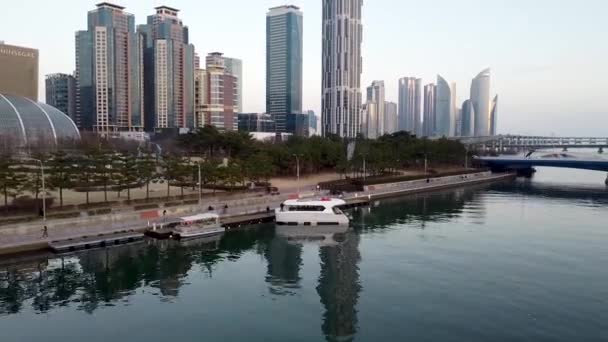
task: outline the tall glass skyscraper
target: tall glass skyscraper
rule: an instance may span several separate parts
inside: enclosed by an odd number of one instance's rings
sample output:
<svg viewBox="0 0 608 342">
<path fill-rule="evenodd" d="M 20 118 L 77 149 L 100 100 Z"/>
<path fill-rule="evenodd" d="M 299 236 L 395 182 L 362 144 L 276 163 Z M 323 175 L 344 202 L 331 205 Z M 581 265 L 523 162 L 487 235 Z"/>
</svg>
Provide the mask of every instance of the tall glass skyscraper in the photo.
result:
<svg viewBox="0 0 608 342">
<path fill-rule="evenodd" d="M 422 135 L 426 137 L 433 136 L 435 131 L 436 104 L 437 86 L 433 83 L 424 86 L 424 103 L 423 124 Z"/>
<path fill-rule="evenodd" d="M 289 5 L 270 8 L 267 14 L 266 37 L 267 46 L 266 61 L 266 110 L 275 120 L 277 132 L 288 132 L 288 115 L 302 113 L 302 87 L 303 53 L 303 16 L 298 7 Z"/>
<path fill-rule="evenodd" d="M 498 95 L 496 95 L 493 100 L 492 102 L 492 106 L 490 120 L 491 120 L 490 131 L 490 135 L 494 136 L 497 134 L 497 130 L 498 102 Z"/>
<path fill-rule="evenodd" d="M 367 105 L 376 105 L 376 121 L 373 126 L 376 127 L 375 136 L 379 137 L 385 134 L 385 93 L 385 85 L 384 81 L 373 81 L 370 87 L 367 88 Z"/>
<path fill-rule="evenodd" d="M 462 105 L 461 114 L 461 120 L 460 136 L 474 136 L 474 122 L 475 114 L 474 109 L 470 100 L 466 100 Z"/>
<path fill-rule="evenodd" d="M 88 30 L 76 32 L 76 122 L 81 129 L 94 130 L 102 133 L 138 130 L 143 129 L 143 48 L 140 36 L 135 32 L 135 17 L 125 12 L 123 7 L 104 2 L 97 5 L 96 9 L 88 12 Z"/>
<path fill-rule="evenodd" d="M 491 109 L 490 96 L 491 74 L 490 69 L 486 69 L 481 72 L 472 80 L 470 97 L 475 113 L 475 136 L 487 136 L 491 135 Z"/>
<path fill-rule="evenodd" d="M 362 62 L 361 52 L 362 34 L 362 23 L 361 16 L 363 0 L 322 0 L 323 9 L 322 72 L 322 125 L 323 135 L 335 134 L 341 137 L 355 138 L 361 129 L 361 84 Z"/>
<path fill-rule="evenodd" d="M 233 75 L 236 79 L 237 85 L 237 89 L 236 100 L 237 104 L 235 108 L 235 112 L 239 113 L 243 112 L 243 71 L 242 60 L 234 58 L 226 57 L 224 55 L 224 61 L 226 73 Z"/>
<path fill-rule="evenodd" d="M 155 7 L 156 13 L 147 17 L 147 25 L 140 25 L 139 30 L 145 39 L 146 55 L 145 68 L 146 72 L 145 83 L 146 96 L 148 100 L 146 104 L 146 111 L 148 115 L 146 126 L 147 130 L 167 128 L 182 128 L 195 126 L 195 55 L 194 46 L 189 43 L 189 31 L 178 16 L 179 10 L 165 6 Z"/>
<path fill-rule="evenodd" d="M 412 77 L 407 77 L 399 79 L 399 94 L 398 98 L 399 104 L 399 130 L 409 132 L 413 134 L 419 135 L 421 130 L 421 114 L 422 80 Z"/>
<path fill-rule="evenodd" d="M 433 136 L 446 136 L 446 137 L 450 136 L 451 130 L 451 125 L 453 113 L 452 92 L 449 83 L 442 77 L 438 75 L 437 82 L 436 104 L 435 123 L 435 130 Z"/>
</svg>

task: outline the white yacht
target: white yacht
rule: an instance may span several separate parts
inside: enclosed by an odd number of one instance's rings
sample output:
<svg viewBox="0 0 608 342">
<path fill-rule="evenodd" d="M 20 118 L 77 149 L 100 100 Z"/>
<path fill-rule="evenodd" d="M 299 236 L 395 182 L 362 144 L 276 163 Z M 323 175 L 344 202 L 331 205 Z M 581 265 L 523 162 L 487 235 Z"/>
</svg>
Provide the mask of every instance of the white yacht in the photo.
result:
<svg viewBox="0 0 608 342">
<path fill-rule="evenodd" d="M 295 199 L 285 201 L 275 212 L 277 225 L 281 225 L 296 226 L 300 225 L 305 226 L 337 226 L 344 225 L 348 226 L 349 222 L 349 218 L 338 208 L 346 204 L 345 200 L 330 198 L 322 198 L 320 199 Z"/>
<path fill-rule="evenodd" d="M 180 239 L 189 239 L 213 236 L 222 234 L 226 231 L 221 225 L 219 221 L 219 215 L 211 213 L 202 214 L 180 218 L 178 223 L 173 227 L 173 235 Z"/>
</svg>

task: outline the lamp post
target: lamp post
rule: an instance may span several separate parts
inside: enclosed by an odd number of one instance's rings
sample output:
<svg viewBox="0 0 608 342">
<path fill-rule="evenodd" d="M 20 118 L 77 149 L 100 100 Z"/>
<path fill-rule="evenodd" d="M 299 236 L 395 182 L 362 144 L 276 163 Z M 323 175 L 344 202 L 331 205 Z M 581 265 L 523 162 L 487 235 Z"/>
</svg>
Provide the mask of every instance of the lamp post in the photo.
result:
<svg viewBox="0 0 608 342">
<path fill-rule="evenodd" d="M 202 204 L 202 179 L 201 164 L 199 163 L 197 164 L 198 168 L 198 181 L 199 199 L 199 208 Z"/>
<path fill-rule="evenodd" d="M 300 157 L 302 157 L 302 155 L 300 154 L 293 154 L 293 155 L 296 159 L 297 169 L 296 167 L 297 175 L 297 192 L 299 198 L 300 192 Z"/>
</svg>

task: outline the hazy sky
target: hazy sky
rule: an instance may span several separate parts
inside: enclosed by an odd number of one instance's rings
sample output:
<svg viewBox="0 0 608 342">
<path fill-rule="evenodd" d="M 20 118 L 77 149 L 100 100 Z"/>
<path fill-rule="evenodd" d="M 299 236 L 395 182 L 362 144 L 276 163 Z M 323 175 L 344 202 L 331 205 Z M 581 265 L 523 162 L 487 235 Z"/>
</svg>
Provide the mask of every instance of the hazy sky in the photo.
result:
<svg viewBox="0 0 608 342">
<path fill-rule="evenodd" d="M 492 68 L 492 92 L 499 94 L 499 133 L 510 133 L 608 136 L 608 1 L 600 0 L 364 0 L 363 86 L 377 79 L 386 81 L 387 100 L 397 101 L 397 79 L 406 76 L 422 77 L 425 83 L 435 82 L 438 72 L 449 81 L 457 83 L 459 104 L 468 98 L 471 78 L 487 66 Z M 137 24 L 144 23 L 155 6 L 163 4 L 182 9 L 180 16 L 189 27 L 192 42 L 201 56 L 213 51 L 219 51 L 244 60 L 244 110 L 251 112 L 265 111 L 265 13 L 269 7 L 290 3 L 300 6 L 304 14 L 304 109 L 312 109 L 319 113 L 321 76 L 321 0 L 294 0 L 287 2 L 279 0 L 114 0 L 136 16 Z M 29 46 L 40 49 L 41 84 L 46 73 L 71 72 L 74 68 L 74 31 L 86 28 L 86 12 L 95 8 L 95 1 L 79 0 L 48 1 L 44 0 L 0 0 L 4 9 L 0 26 L 0 39 L 10 44 Z"/>
</svg>

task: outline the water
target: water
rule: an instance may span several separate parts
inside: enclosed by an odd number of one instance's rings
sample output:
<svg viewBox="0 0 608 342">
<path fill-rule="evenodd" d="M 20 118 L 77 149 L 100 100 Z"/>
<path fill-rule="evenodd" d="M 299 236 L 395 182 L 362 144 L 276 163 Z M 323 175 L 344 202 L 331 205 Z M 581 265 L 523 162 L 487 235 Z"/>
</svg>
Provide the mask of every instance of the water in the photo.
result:
<svg viewBox="0 0 608 342">
<path fill-rule="evenodd" d="M 202 341 L 537 341 L 608 341 L 608 192 L 603 185 L 605 173 L 543 169 L 533 179 L 387 201 L 351 212 L 354 230 L 334 235 L 336 241 L 295 243 L 269 225 L 245 233 L 231 233 L 220 241 L 203 241 L 184 247 L 175 244 L 151 242 L 54 259 L 33 258 L 0 267 L 0 341 Z"/>
</svg>

